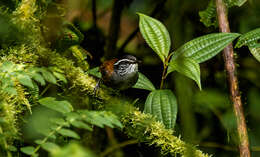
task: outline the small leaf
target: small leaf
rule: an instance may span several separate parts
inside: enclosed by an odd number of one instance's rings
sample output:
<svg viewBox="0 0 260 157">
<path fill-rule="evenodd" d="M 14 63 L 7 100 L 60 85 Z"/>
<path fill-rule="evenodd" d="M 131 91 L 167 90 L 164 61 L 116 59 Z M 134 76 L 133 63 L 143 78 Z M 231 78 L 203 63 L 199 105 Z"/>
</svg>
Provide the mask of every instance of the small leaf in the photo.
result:
<svg viewBox="0 0 260 157">
<path fill-rule="evenodd" d="M 81 121 L 77 121 L 75 120 L 70 123 L 75 127 L 85 129 L 91 131 L 93 130 L 90 126 L 85 123 Z"/>
<path fill-rule="evenodd" d="M 33 82 L 32 82 L 31 78 L 27 75 L 23 73 L 24 74 L 19 74 L 17 77 L 19 82 L 23 85 L 30 88 L 34 88 Z"/>
<path fill-rule="evenodd" d="M 215 0 L 210 0 L 210 1 L 207 7 L 204 11 L 201 11 L 199 12 L 200 20 L 206 27 L 208 27 L 212 26 L 217 27 L 216 13 L 216 9 Z"/>
<path fill-rule="evenodd" d="M 53 72 L 54 76 L 60 80 L 65 83 L 67 83 L 66 77 L 62 74 L 57 72 Z"/>
<path fill-rule="evenodd" d="M 170 62 L 177 59 L 179 57 L 185 57 L 190 58 L 199 63 L 206 61 L 218 54 L 222 50 L 236 38 L 241 34 L 233 33 L 213 33 L 211 34 L 205 35 L 194 39 L 186 43 L 174 52 L 172 58 Z"/>
<path fill-rule="evenodd" d="M 34 154 L 34 149 L 36 149 L 32 146 L 25 146 L 27 147 L 22 147 L 21 150 L 22 152 L 28 155 L 30 155 Z"/>
<path fill-rule="evenodd" d="M 47 81 L 51 83 L 56 84 L 57 82 L 56 83 L 56 78 L 54 77 L 52 73 L 44 68 L 41 68 L 40 71 L 45 79 Z"/>
<path fill-rule="evenodd" d="M 200 73 L 200 68 L 199 64 L 194 61 L 193 59 L 182 57 L 179 58 L 171 62 L 168 67 L 167 74 L 171 73 L 171 72 L 176 70 L 178 72 L 186 76 L 195 81 L 200 89 L 201 90 Z"/>
<path fill-rule="evenodd" d="M 168 56 L 168 55 L 170 48 L 171 43 L 169 34 L 165 26 L 159 21 L 153 18 L 143 14 L 139 13 L 138 14 L 140 18 L 139 23 L 140 32 L 147 43 L 159 56 L 162 61 L 165 62 L 165 60 Z"/>
<path fill-rule="evenodd" d="M 77 133 L 73 131 L 68 129 L 63 129 L 63 128 L 59 130 L 58 129 L 58 133 L 64 136 L 66 136 L 71 137 L 76 139 L 80 139 L 80 137 Z"/>
<path fill-rule="evenodd" d="M 260 62 L 260 47 L 249 47 L 249 49 L 252 54 L 257 60 L 258 61 Z"/>
<path fill-rule="evenodd" d="M 38 73 L 34 72 L 35 73 L 31 73 L 33 74 L 31 75 L 33 79 L 41 84 L 41 86 L 44 86 L 46 84 L 44 79 L 42 75 Z"/>
<path fill-rule="evenodd" d="M 145 105 L 144 112 L 147 113 L 148 113 L 156 117 L 156 119 L 164 124 L 166 128 L 174 128 L 175 123 L 177 115 L 177 102 L 175 97 L 171 90 L 155 90 L 149 94 L 146 100 Z"/>
<path fill-rule="evenodd" d="M 252 44 L 254 45 L 260 38 L 260 28 L 258 28 L 241 35 L 237 42 L 235 47 L 238 48 L 239 48 L 245 45 L 248 46 L 252 45 Z"/>
<path fill-rule="evenodd" d="M 143 89 L 151 91 L 154 91 L 155 89 L 154 85 L 151 83 L 151 82 L 146 76 L 139 72 L 139 77 L 137 83 L 132 87 L 134 88 Z"/>
<path fill-rule="evenodd" d="M 236 6 L 240 7 L 248 0 L 227 0 L 225 1 L 229 8 L 230 7 Z"/>
<path fill-rule="evenodd" d="M 41 99 L 40 98 L 39 103 L 42 105 L 53 110 L 57 111 L 61 113 L 67 113 L 73 111 L 73 108 L 71 104 L 67 101 L 58 101 L 54 99 L 56 98 L 50 97 L 46 97 Z"/>
<path fill-rule="evenodd" d="M 59 150 L 60 148 L 57 144 L 50 142 L 45 142 L 47 143 L 43 143 L 41 146 L 43 149 L 49 152 L 54 152 Z"/>
<path fill-rule="evenodd" d="M 88 74 L 95 76 L 98 78 L 101 78 L 101 73 L 99 71 L 99 67 L 94 67 L 96 68 L 93 68 L 87 71 Z"/>
</svg>

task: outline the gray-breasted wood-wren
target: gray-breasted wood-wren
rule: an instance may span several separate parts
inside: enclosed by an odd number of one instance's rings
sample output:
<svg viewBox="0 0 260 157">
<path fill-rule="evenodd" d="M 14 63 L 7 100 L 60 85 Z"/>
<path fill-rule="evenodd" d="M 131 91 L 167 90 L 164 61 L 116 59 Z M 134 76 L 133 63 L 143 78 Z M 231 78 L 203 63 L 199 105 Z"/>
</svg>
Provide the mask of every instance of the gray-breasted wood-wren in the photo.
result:
<svg viewBox="0 0 260 157">
<path fill-rule="evenodd" d="M 101 81 L 107 86 L 115 89 L 124 90 L 133 86 L 137 82 L 138 78 L 138 65 L 140 62 L 134 56 L 130 55 L 126 55 L 119 59 L 113 59 L 106 61 L 99 67 L 99 71 L 101 72 L 102 76 Z"/>
</svg>

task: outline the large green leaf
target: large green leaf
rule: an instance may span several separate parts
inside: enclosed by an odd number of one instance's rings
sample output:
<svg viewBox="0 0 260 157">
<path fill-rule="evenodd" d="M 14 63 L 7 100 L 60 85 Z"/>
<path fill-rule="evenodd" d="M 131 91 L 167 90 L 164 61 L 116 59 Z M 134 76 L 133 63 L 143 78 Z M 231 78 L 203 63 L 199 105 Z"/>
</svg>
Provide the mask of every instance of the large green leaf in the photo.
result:
<svg viewBox="0 0 260 157">
<path fill-rule="evenodd" d="M 180 57 L 178 59 L 171 61 L 168 67 L 167 74 L 168 74 L 176 70 L 178 72 L 190 78 L 195 81 L 200 89 L 201 90 L 200 72 L 200 68 L 199 63 L 190 58 Z"/>
<path fill-rule="evenodd" d="M 171 43 L 169 34 L 165 26 L 159 21 L 153 18 L 143 14 L 139 13 L 137 14 L 140 16 L 139 27 L 142 35 L 147 43 L 159 56 L 164 63 L 165 59 L 166 58 L 167 58 L 170 48 Z"/>
<path fill-rule="evenodd" d="M 253 56 L 260 62 L 260 47 L 249 47 L 249 49 Z"/>
<path fill-rule="evenodd" d="M 51 97 L 46 97 L 41 99 L 40 98 L 39 103 L 42 105 L 53 110 L 57 111 L 61 113 L 68 113 L 74 110 L 73 109 L 73 108 L 71 104 L 67 101 L 57 101 L 55 98 Z"/>
<path fill-rule="evenodd" d="M 205 35 L 194 39 L 186 43 L 174 52 L 172 57 L 171 62 L 181 56 L 190 58 L 194 60 L 198 63 L 204 62 L 204 61 L 208 60 L 216 55 L 222 50 L 236 38 L 241 34 L 233 33 L 213 33 L 211 34 Z"/>
<path fill-rule="evenodd" d="M 258 29 L 255 29 L 240 36 L 240 38 L 239 38 L 237 43 L 235 47 L 238 48 L 239 48 L 245 45 L 250 46 L 250 45 L 254 45 L 260 38 L 260 28 L 256 28 Z"/>
<path fill-rule="evenodd" d="M 143 89 L 151 91 L 154 91 L 155 89 L 154 85 L 151 83 L 151 82 L 146 76 L 139 72 L 139 77 L 137 83 L 132 87 L 134 88 Z"/>
<path fill-rule="evenodd" d="M 173 128 L 175 124 L 177 113 L 177 102 L 175 97 L 171 90 L 155 90 L 149 94 L 146 100 L 145 105 L 144 112 L 147 113 L 151 114 L 156 117 L 157 120 L 163 123 L 166 127 L 167 128 Z"/>
</svg>

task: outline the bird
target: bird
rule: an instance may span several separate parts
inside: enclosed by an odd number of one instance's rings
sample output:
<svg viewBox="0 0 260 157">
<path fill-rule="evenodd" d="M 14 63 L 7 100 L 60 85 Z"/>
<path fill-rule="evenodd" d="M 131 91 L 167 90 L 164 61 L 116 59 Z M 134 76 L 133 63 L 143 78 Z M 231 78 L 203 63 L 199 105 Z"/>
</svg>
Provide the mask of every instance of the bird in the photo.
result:
<svg viewBox="0 0 260 157">
<path fill-rule="evenodd" d="M 99 70 L 101 73 L 101 78 L 98 82 L 94 90 L 95 91 L 95 93 L 98 88 L 101 81 L 107 86 L 118 90 L 124 90 L 129 88 L 136 84 L 137 81 L 139 77 L 138 72 L 138 64 L 141 63 L 135 56 L 131 55 L 126 55 L 120 58 L 116 58 L 109 60 L 103 62 L 99 68 Z"/>
</svg>

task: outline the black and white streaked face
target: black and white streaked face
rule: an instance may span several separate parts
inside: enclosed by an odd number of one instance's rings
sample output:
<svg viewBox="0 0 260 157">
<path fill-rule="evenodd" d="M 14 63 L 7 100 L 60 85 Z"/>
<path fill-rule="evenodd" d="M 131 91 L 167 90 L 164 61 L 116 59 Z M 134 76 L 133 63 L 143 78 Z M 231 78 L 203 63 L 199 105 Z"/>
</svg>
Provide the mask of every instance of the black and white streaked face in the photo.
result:
<svg viewBox="0 0 260 157">
<path fill-rule="evenodd" d="M 114 65 L 117 70 L 118 70 L 118 74 L 121 76 L 128 75 L 130 75 L 137 72 L 138 70 L 138 62 L 136 58 L 137 57 L 135 57 L 131 55 L 127 55 L 125 56 L 121 59 L 117 61 Z"/>
</svg>

